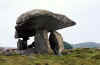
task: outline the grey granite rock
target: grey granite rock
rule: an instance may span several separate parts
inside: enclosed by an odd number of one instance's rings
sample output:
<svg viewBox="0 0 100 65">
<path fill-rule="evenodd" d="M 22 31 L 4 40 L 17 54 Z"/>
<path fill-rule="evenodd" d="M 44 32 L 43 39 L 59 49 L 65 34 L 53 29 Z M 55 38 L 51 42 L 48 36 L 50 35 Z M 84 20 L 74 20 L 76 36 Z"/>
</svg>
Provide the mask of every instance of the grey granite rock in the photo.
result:
<svg viewBox="0 0 100 65">
<path fill-rule="evenodd" d="M 35 48 L 38 52 L 39 53 L 48 53 L 50 49 L 50 45 L 48 37 L 48 32 L 45 30 L 41 31 L 40 29 L 39 32 L 38 30 L 35 36 L 35 41 L 37 44 Z"/>
<path fill-rule="evenodd" d="M 17 49 L 20 50 L 28 49 L 27 48 L 27 40 L 24 40 L 18 39 L 17 45 Z"/>
<path fill-rule="evenodd" d="M 27 46 L 27 41 L 29 37 L 34 36 L 35 38 L 33 42 L 37 43 L 36 44 L 34 50 L 37 53 L 48 53 L 50 49 L 50 44 L 51 46 L 51 47 L 53 50 L 55 54 L 60 55 L 61 55 L 61 53 L 63 49 L 63 40 L 61 35 L 57 32 L 55 31 L 57 30 L 71 26 L 75 25 L 76 23 L 64 15 L 59 14 L 48 11 L 46 10 L 37 9 L 30 11 L 26 12 L 19 16 L 16 22 L 15 31 L 16 29 L 15 34 L 15 38 L 22 38 L 24 40 L 21 40 L 19 39 L 17 45 L 18 43 L 18 49 L 20 50 L 24 50 L 31 47 L 32 49 L 33 45 Z M 51 32 L 49 40 L 48 38 L 48 32 Z"/>
<path fill-rule="evenodd" d="M 59 14 L 50 12 L 51 11 L 43 10 L 36 9 L 36 10 L 29 11 L 25 13 L 24 13 L 20 16 L 18 18 L 16 22 L 16 26 L 15 27 L 16 31 L 15 34 L 15 38 L 20 38 L 34 36 L 36 32 L 36 30 L 44 30 L 51 31 L 60 29 L 71 26 L 75 25 L 75 22 L 70 19 L 64 15 Z"/>
<path fill-rule="evenodd" d="M 60 33 L 56 32 L 57 31 L 52 31 L 50 34 L 49 40 L 50 42 L 51 47 L 56 55 L 60 55 L 61 57 L 61 52 L 64 50 L 63 39 Z"/>
</svg>

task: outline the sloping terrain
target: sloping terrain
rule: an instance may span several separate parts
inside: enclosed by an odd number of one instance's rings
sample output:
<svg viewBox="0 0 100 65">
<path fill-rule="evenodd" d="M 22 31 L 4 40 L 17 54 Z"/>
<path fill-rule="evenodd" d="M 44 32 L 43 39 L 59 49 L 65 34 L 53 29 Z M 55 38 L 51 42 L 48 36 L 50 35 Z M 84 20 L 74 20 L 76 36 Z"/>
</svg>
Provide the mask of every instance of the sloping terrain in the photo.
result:
<svg viewBox="0 0 100 65">
<path fill-rule="evenodd" d="M 5 54 L 0 54 L 0 65 L 99 65 L 100 63 L 100 49 L 90 48 L 92 49 L 87 48 L 79 49 L 81 48 L 78 49 L 66 50 L 63 52 L 63 56 L 56 56 L 52 54 L 46 55 L 47 54 L 41 55 L 37 55 L 35 54 L 27 56 L 23 55 L 19 55 L 15 53 L 12 54 L 14 55 L 8 56 L 3 55 Z"/>
</svg>

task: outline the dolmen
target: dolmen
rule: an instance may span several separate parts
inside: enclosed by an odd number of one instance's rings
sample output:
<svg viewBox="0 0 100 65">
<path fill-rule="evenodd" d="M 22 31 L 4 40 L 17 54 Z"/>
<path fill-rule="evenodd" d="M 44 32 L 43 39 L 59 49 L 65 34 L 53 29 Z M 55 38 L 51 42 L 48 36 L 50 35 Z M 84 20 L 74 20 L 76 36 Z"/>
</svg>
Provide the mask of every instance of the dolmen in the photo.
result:
<svg viewBox="0 0 100 65">
<path fill-rule="evenodd" d="M 63 39 L 60 33 L 58 32 L 57 31 L 57 30 L 72 26 L 76 24 L 76 23 L 64 15 L 56 13 L 51 12 L 46 10 L 38 9 L 34 9 L 36 10 L 33 10 L 26 12 L 19 16 L 16 22 L 15 31 L 16 29 L 15 34 L 15 38 L 18 39 L 17 45 L 17 49 L 20 50 L 25 50 L 29 48 L 34 48 L 33 51 L 36 51 L 34 53 L 42 54 L 47 53 L 49 53 L 50 49 L 51 50 L 53 51 L 55 55 L 61 55 L 61 51 L 62 52 L 64 48 L 63 43 Z M 33 41 L 34 42 L 30 45 L 29 46 L 27 41 L 31 38 L 29 37 L 34 37 Z"/>
</svg>

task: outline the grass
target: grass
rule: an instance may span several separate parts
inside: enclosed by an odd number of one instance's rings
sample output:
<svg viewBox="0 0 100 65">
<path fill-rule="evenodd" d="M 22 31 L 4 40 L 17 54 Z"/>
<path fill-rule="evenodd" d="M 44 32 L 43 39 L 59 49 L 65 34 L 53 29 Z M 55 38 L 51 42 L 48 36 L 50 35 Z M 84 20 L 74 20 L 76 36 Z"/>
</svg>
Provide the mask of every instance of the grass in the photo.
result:
<svg viewBox="0 0 100 65">
<path fill-rule="evenodd" d="M 29 56 L 21 56 L 23 55 L 14 54 L 11 56 L 4 56 L 2 53 L 0 56 L 0 65 L 100 65 L 100 50 L 98 49 L 94 49 L 96 48 L 92 49 L 87 48 L 81 49 L 80 48 L 78 49 L 66 50 L 63 52 L 63 56 L 56 56 L 52 54 L 47 55 L 47 54 L 42 55 L 38 55 L 34 54 Z"/>
</svg>

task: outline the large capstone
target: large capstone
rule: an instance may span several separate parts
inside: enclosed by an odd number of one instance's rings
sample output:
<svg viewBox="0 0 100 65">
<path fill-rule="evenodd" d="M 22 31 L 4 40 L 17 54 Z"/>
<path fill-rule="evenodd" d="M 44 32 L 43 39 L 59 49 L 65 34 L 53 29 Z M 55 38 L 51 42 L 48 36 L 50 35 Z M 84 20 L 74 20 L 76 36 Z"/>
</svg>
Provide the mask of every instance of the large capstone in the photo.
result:
<svg viewBox="0 0 100 65">
<path fill-rule="evenodd" d="M 60 33 L 59 33 L 55 31 L 54 31 L 50 33 L 50 37 L 49 38 L 50 44 L 52 49 L 56 55 L 61 55 L 62 50 L 63 52 L 64 47 L 63 43 L 63 39 Z"/>
<path fill-rule="evenodd" d="M 50 32 L 50 31 L 57 30 L 71 26 L 75 25 L 75 22 L 70 19 L 64 15 L 59 14 L 55 13 L 45 10 L 36 9 L 36 10 L 29 11 L 25 13 L 24 13 L 20 16 L 18 18 L 16 22 L 16 26 L 15 27 L 16 31 L 15 34 L 15 38 L 29 37 L 34 36 L 37 30 L 44 30 L 44 29 Z"/>
</svg>

